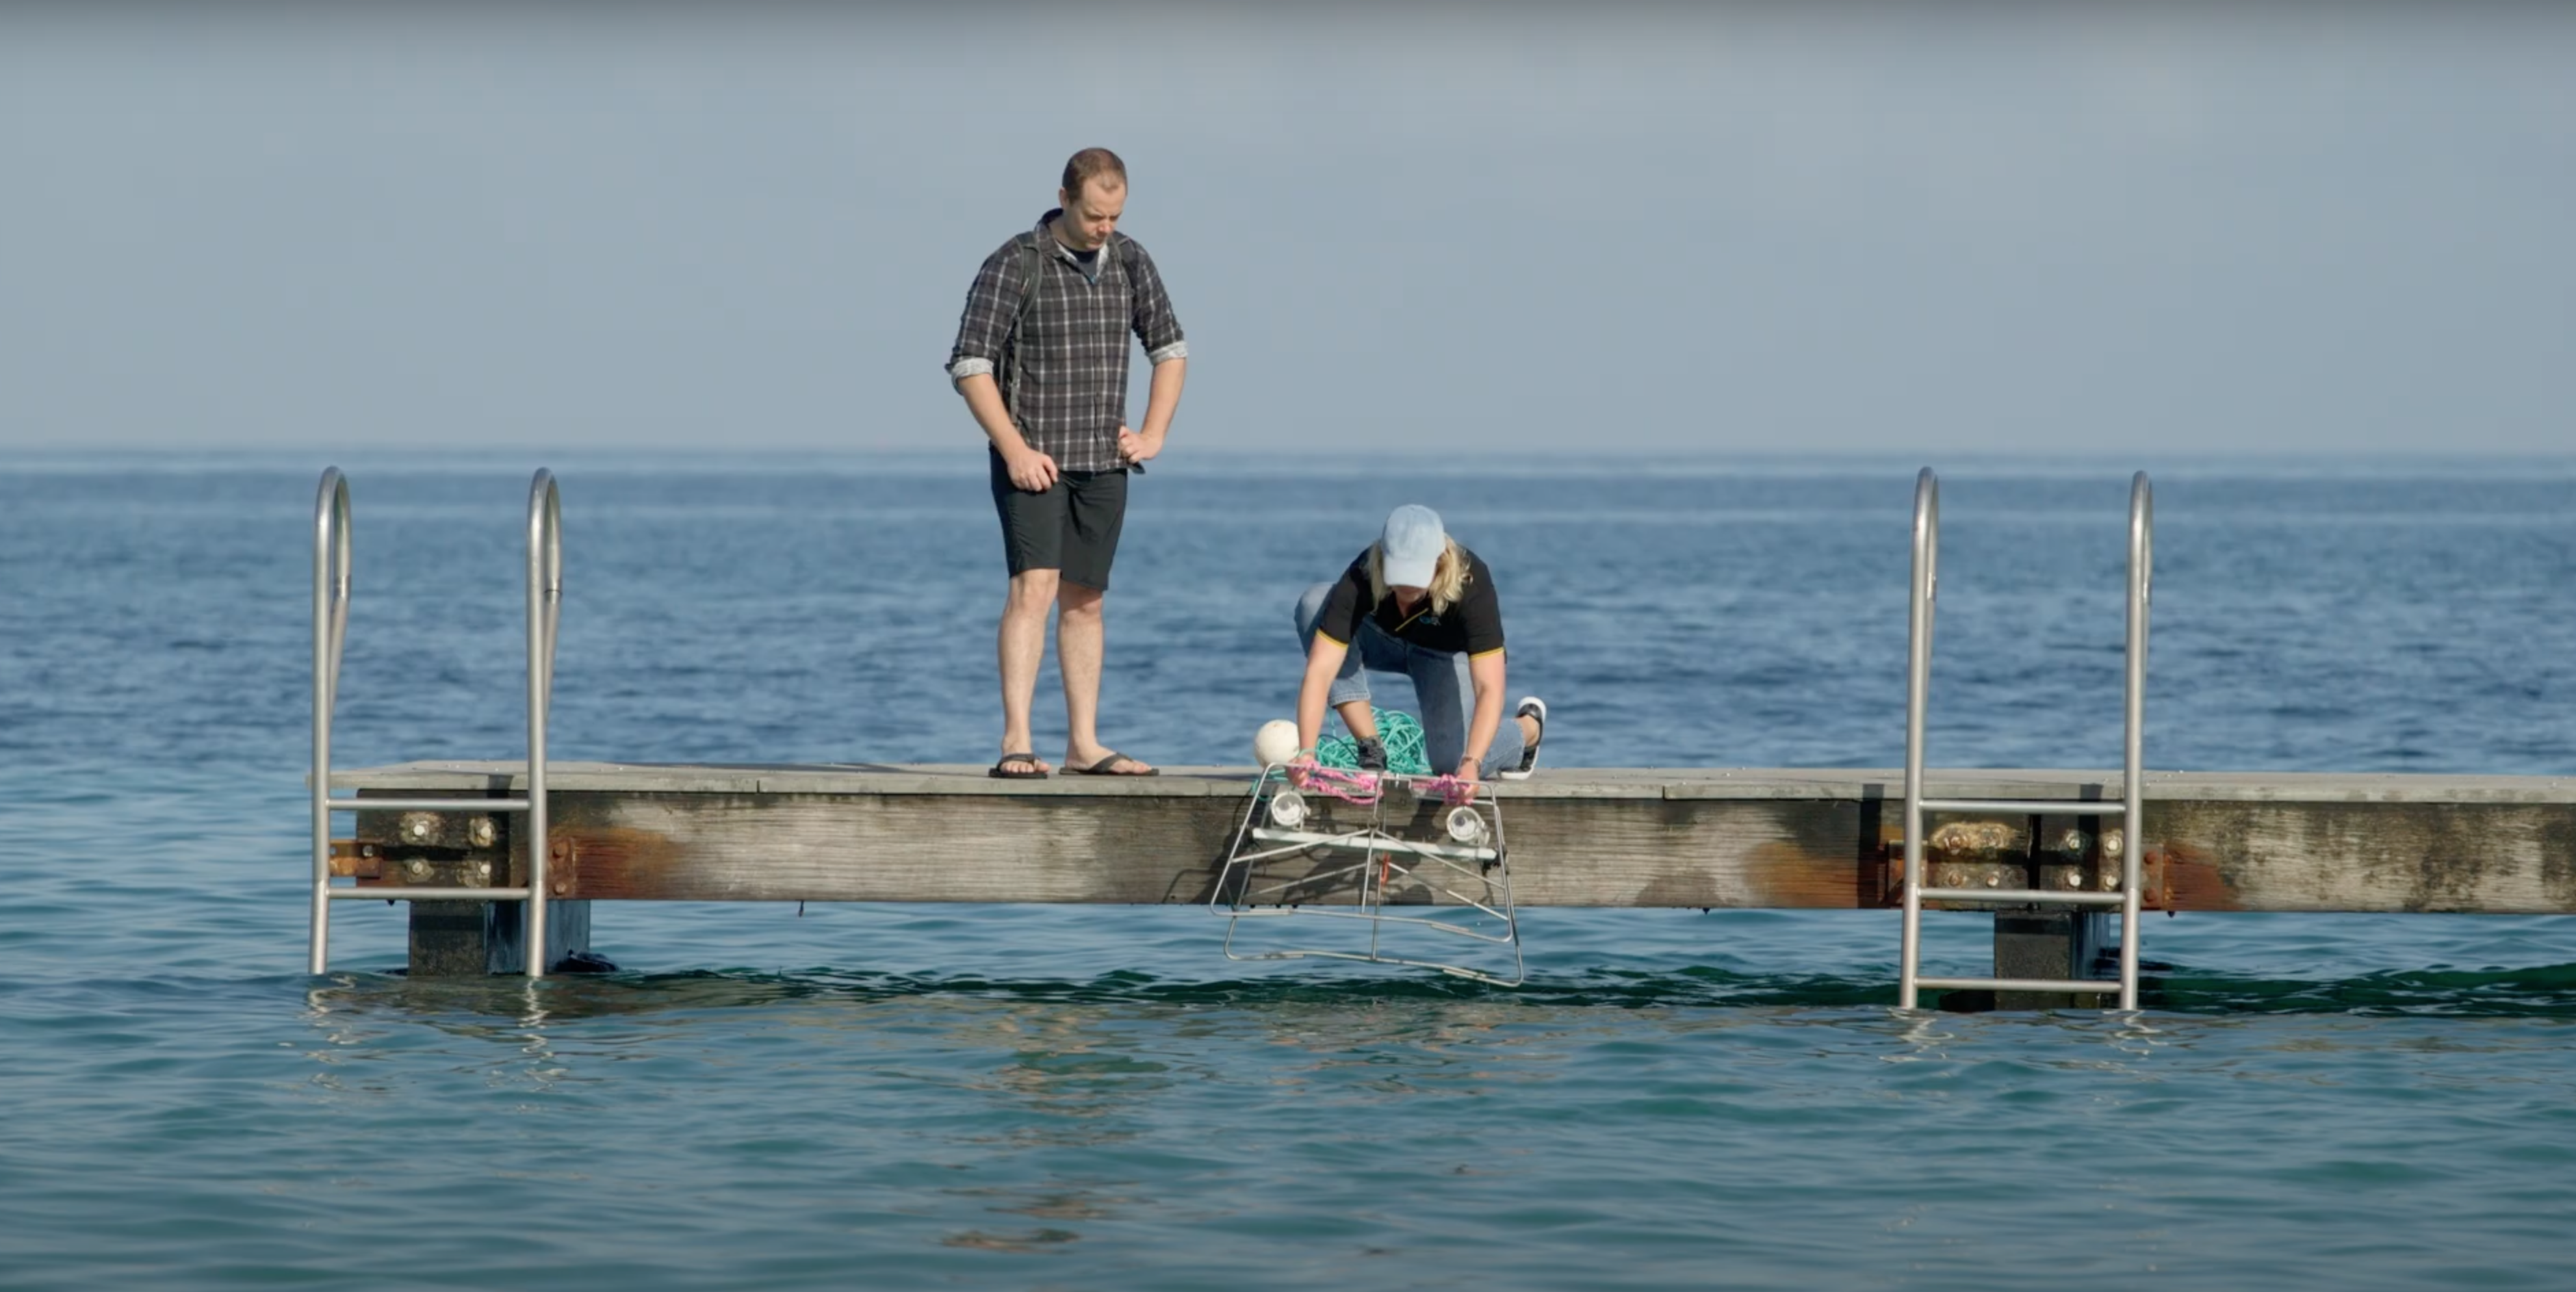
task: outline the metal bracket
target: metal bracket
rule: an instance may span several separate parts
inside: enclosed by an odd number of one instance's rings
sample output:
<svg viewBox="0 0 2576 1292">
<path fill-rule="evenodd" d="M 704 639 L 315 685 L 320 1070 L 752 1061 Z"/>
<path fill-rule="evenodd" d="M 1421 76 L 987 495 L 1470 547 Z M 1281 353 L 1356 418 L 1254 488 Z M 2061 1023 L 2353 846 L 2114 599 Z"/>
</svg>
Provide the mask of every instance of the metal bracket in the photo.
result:
<svg viewBox="0 0 2576 1292">
<path fill-rule="evenodd" d="M 330 842 L 330 873 L 335 876 L 375 879 L 380 875 L 381 859 L 377 845 L 370 843 L 362 843 L 355 839 L 334 838 Z"/>
</svg>

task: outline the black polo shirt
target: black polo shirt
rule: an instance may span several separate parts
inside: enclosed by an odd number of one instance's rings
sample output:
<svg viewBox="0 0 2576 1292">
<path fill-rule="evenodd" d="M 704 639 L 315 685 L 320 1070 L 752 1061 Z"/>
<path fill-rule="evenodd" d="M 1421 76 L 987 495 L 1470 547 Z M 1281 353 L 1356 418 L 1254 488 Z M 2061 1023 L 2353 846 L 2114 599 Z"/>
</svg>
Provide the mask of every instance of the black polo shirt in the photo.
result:
<svg viewBox="0 0 2576 1292">
<path fill-rule="evenodd" d="M 1372 621 L 1389 636 L 1426 649 L 1482 655 L 1504 649 L 1504 636 L 1497 595 L 1486 562 L 1461 546 L 1470 568 L 1462 598 L 1443 612 L 1434 614 L 1427 597 L 1410 616 L 1401 611 L 1392 592 L 1372 606 L 1368 605 L 1370 550 L 1363 550 L 1330 592 L 1317 624 L 1317 631 L 1345 647 L 1355 639 L 1363 622 Z"/>
</svg>

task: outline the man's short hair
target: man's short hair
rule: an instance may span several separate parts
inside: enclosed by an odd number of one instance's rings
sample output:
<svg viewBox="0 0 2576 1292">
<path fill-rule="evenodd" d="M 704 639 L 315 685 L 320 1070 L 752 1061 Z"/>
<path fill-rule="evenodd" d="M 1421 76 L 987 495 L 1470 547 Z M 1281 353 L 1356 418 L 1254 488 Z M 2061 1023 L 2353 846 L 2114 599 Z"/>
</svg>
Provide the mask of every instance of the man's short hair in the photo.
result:
<svg viewBox="0 0 2576 1292">
<path fill-rule="evenodd" d="M 1083 196 L 1085 183 L 1107 176 L 1113 178 L 1115 186 L 1123 188 L 1127 182 L 1127 174 L 1122 160 L 1110 149 L 1094 147 L 1078 151 L 1066 162 L 1061 186 L 1070 199 Z"/>
</svg>

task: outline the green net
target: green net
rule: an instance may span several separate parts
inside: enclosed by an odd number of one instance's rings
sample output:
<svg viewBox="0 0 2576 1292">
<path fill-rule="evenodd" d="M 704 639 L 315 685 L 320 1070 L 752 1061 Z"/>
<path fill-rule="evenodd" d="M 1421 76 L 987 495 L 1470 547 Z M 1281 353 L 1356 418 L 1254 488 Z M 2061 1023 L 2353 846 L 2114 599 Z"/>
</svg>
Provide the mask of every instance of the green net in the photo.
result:
<svg viewBox="0 0 2576 1292">
<path fill-rule="evenodd" d="M 1430 775 L 1432 771 L 1427 759 L 1423 731 L 1418 721 L 1410 714 L 1373 707 L 1374 718 L 1387 758 L 1387 772 L 1406 775 Z M 1344 770 L 1358 770 L 1356 742 L 1346 735 L 1323 737 L 1316 746 L 1316 759 L 1322 766 Z"/>
</svg>

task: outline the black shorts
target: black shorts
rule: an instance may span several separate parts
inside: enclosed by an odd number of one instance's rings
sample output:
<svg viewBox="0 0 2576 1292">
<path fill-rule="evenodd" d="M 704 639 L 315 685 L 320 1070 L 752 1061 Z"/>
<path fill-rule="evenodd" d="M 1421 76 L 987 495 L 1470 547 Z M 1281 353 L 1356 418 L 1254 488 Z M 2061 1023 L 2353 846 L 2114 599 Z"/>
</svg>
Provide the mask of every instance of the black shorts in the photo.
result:
<svg viewBox="0 0 2576 1292">
<path fill-rule="evenodd" d="M 1009 572 L 1014 576 L 1029 570 L 1056 569 L 1064 581 L 1106 591 L 1121 530 L 1127 495 L 1126 471 L 1061 472 L 1051 488 L 1034 494 L 1015 487 L 998 452 L 989 452 L 991 490 L 1002 525 Z"/>
</svg>

